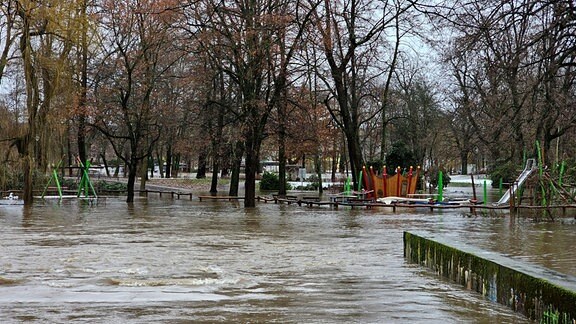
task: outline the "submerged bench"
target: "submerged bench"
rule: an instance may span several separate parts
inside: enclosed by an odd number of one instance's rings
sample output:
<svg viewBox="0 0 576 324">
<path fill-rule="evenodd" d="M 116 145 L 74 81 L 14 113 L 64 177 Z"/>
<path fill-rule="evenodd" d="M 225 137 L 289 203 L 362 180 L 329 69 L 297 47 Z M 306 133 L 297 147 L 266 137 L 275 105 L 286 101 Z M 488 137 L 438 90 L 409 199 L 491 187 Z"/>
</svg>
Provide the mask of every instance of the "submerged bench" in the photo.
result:
<svg viewBox="0 0 576 324">
<path fill-rule="evenodd" d="M 199 200 L 202 201 L 203 199 L 208 200 L 226 200 L 230 201 L 237 200 L 243 200 L 244 198 L 245 197 L 237 196 L 216 196 L 205 195 L 201 196 L 198 196 Z"/>
</svg>

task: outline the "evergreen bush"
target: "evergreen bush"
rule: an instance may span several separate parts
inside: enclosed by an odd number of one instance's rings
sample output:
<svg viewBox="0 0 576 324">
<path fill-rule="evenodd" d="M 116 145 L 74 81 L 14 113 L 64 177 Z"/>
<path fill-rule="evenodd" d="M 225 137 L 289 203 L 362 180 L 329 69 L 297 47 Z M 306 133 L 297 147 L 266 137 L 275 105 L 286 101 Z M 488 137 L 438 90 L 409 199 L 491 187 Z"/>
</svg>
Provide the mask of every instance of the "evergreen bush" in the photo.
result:
<svg viewBox="0 0 576 324">
<path fill-rule="evenodd" d="M 280 183 L 278 175 L 274 173 L 268 172 L 264 172 L 262 176 L 262 178 L 260 182 L 260 190 L 267 191 L 278 191 L 280 188 Z M 286 186 L 286 190 L 290 190 L 291 186 L 287 183 Z"/>
<path fill-rule="evenodd" d="M 502 179 L 502 182 L 505 184 L 513 183 L 520 174 L 521 171 L 519 166 L 513 163 L 509 162 L 502 163 L 498 163 L 491 167 L 489 172 L 492 183 L 492 187 L 495 188 L 499 187 L 500 179 Z"/>
<path fill-rule="evenodd" d="M 439 173 L 439 171 L 443 171 L 442 172 L 443 187 L 447 187 L 451 180 L 451 179 L 447 172 L 443 169 L 435 166 L 431 167 L 428 171 L 428 180 L 433 189 L 438 187 Z"/>
</svg>

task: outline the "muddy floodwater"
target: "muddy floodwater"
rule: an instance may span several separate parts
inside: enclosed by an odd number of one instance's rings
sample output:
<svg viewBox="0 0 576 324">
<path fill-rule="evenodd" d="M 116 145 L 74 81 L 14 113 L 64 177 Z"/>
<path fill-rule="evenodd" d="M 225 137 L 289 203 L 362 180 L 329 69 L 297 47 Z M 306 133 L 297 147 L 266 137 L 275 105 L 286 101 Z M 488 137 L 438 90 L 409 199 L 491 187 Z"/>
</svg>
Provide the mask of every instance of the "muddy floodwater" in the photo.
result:
<svg viewBox="0 0 576 324">
<path fill-rule="evenodd" d="M 504 307 L 487 301 L 480 295 L 443 280 L 419 266 L 406 263 L 403 254 L 403 232 L 407 230 L 430 231 L 476 246 L 569 274 L 576 274 L 576 254 L 572 246 L 576 239 L 576 226 L 571 218 L 552 223 L 501 214 L 471 216 L 462 211 L 392 211 L 386 210 L 309 208 L 292 205 L 261 204 L 247 211 L 235 202 L 204 202 L 151 197 L 128 206 L 121 198 L 108 198 L 93 206 L 74 200 L 39 203 L 28 209 L 18 206 L 0 206 L 0 323 L 34 322 L 41 323 L 179 323 L 197 322 L 288 323 L 521 323 L 529 321 Z"/>
</svg>

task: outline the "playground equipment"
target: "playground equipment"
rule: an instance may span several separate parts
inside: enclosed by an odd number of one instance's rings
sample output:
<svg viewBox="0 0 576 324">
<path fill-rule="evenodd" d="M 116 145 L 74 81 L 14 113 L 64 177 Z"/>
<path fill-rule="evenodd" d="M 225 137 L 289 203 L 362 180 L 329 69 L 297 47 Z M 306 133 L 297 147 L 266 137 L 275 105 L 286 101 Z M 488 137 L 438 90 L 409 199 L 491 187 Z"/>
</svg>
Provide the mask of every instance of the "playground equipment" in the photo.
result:
<svg viewBox="0 0 576 324">
<path fill-rule="evenodd" d="M 77 161 L 80 166 L 81 177 L 76 197 L 80 198 L 83 194 L 84 198 L 98 198 L 96 191 L 91 183 L 88 171 L 90 167 L 90 162 L 87 161 L 85 166 L 79 158 Z M 51 185 L 55 184 L 58 195 L 56 198 L 59 198 L 61 201 L 64 197 L 62 187 L 59 180 L 57 172 L 62 162 L 60 162 L 57 167 L 53 169 L 49 180 L 45 186 L 41 196 L 42 200 L 43 199 L 47 198 L 46 193 L 48 192 Z"/>
<path fill-rule="evenodd" d="M 518 188 L 522 186 L 532 173 L 537 170 L 537 163 L 535 159 L 527 159 L 524 169 L 515 182 L 515 184 Z M 509 202 L 511 195 L 511 191 L 514 186 L 511 186 L 504 194 L 500 199 L 495 205 L 498 206 L 506 204 Z"/>
<path fill-rule="evenodd" d="M 52 173 L 42 193 L 41 198 L 44 199 L 48 190 L 50 185 L 54 182 L 56 186 L 56 188 L 58 192 L 58 196 L 61 200 L 63 196 L 62 191 L 62 187 L 61 187 L 57 172 L 56 170 L 61 166 L 62 161 L 60 161 L 57 167 L 52 170 Z"/>
<path fill-rule="evenodd" d="M 401 168 L 397 166 L 396 173 L 392 176 L 388 175 L 386 166 L 384 166 L 381 176 L 375 174 L 371 166 L 368 172 L 364 166 L 362 171 L 365 189 L 369 191 L 373 190 L 373 198 L 382 198 L 394 196 L 395 197 L 409 197 L 415 193 L 420 172 L 420 167 L 416 168 L 415 173 L 413 167 L 410 167 L 406 175 L 402 175 Z"/>
<path fill-rule="evenodd" d="M 98 198 L 97 195 L 96 191 L 93 186 L 90 180 L 89 174 L 90 162 L 86 160 L 86 165 L 84 165 L 80 159 L 77 159 L 82 171 L 82 176 L 79 184 L 78 189 L 77 197 L 79 198 L 82 194 L 83 193 L 86 198 Z M 90 193 L 92 193 L 92 197 L 90 197 Z"/>
</svg>

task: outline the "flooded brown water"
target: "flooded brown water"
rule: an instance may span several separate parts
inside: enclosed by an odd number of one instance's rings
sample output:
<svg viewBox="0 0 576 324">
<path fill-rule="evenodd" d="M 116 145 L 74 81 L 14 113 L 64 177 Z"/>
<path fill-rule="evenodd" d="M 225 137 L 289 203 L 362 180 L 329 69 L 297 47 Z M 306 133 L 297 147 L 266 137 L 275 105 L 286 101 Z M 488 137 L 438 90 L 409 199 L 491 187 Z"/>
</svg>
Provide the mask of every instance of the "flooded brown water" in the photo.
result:
<svg viewBox="0 0 576 324">
<path fill-rule="evenodd" d="M 503 215 L 496 217 L 469 217 L 461 212 L 395 212 L 383 210 L 308 208 L 289 205 L 259 204 L 256 209 L 247 210 L 232 202 L 203 202 L 152 198 L 137 201 L 131 206 L 116 198 L 109 198 L 92 207 L 74 199 L 57 203 L 39 203 L 28 209 L 18 206 L 0 206 L 0 322 L 77 323 L 186 323 L 190 322 L 323 323 L 345 322 L 350 323 L 524 323 L 528 320 L 502 306 L 491 303 L 478 294 L 444 281 L 421 267 L 406 263 L 403 257 L 402 233 L 406 230 L 426 230 L 546 266 L 571 274 L 576 273 L 576 260 L 568 245 L 576 239 L 575 224 L 569 220 L 563 224 L 536 223 Z"/>
</svg>

